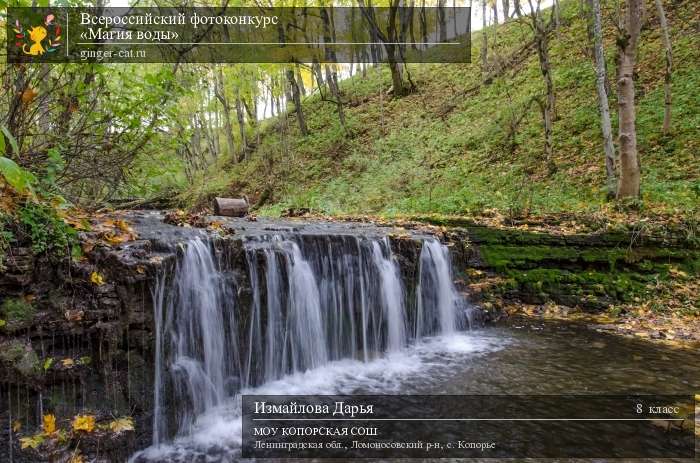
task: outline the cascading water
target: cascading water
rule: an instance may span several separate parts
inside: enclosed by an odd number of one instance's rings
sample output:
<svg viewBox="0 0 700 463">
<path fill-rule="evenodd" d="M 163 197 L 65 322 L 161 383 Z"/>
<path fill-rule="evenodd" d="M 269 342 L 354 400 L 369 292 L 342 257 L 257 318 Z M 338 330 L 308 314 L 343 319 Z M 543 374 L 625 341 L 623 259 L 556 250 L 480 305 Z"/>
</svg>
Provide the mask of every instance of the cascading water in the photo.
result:
<svg viewBox="0 0 700 463">
<path fill-rule="evenodd" d="M 196 416 L 219 403 L 224 396 L 234 392 L 238 370 L 236 334 L 236 313 L 233 294 L 234 287 L 217 266 L 209 243 L 197 238 L 188 243 L 171 281 L 164 277 L 159 280 L 154 293 L 156 329 L 156 377 L 154 421 L 154 443 L 159 443 L 170 433 L 165 424 L 168 411 L 175 411 L 178 434 L 188 433 Z M 173 396 L 167 403 L 178 404 L 166 411 L 165 392 Z M 168 390 L 164 389 L 166 369 L 169 373 Z"/>
<path fill-rule="evenodd" d="M 454 288 L 451 268 L 449 250 L 436 240 L 425 240 L 420 255 L 420 264 L 419 281 L 417 287 L 415 336 L 419 337 L 437 333 L 453 333 L 458 327 L 458 309 L 464 301 Z"/>
<path fill-rule="evenodd" d="M 448 249 L 436 240 L 428 238 L 423 240 L 418 267 L 404 276 L 387 238 L 347 235 L 314 235 L 282 233 L 245 238 L 245 270 L 237 275 L 215 250 L 214 244 L 198 238 L 188 242 L 174 271 L 160 278 L 154 292 L 157 339 L 154 429 L 154 444 L 158 444 L 175 435 L 189 435 L 196 417 L 235 396 L 240 390 L 276 382 L 287 376 L 313 370 L 341 359 L 365 362 L 399 351 L 420 337 L 453 332 L 459 328 L 461 298 L 453 285 Z"/>
</svg>

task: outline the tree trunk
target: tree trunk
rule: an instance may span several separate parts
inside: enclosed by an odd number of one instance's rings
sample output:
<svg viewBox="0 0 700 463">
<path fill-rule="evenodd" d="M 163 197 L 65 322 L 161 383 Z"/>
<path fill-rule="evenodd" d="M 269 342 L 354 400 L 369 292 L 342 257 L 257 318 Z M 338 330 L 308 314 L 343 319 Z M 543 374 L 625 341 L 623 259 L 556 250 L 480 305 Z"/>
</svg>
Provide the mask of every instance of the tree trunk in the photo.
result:
<svg viewBox="0 0 700 463">
<path fill-rule="evenodd" d="M 551 72 L 551 65 L 549 55 L 547 33 L 544 29 L 536 33 L 536 44 L 541 72 L 545 85 L 547 103 L 547 107 L 552 119 L 556 118 L 556 101 L 554 87 Z"/>
<path fill-rule="evenodd" d="M 370 26 L 371 35 L 378 38 L 384 45 L 387 55 L 387 61 L 391 72 L 393 87 L 393 93 L 396 98 L 408 94 L 413 87 L 403 81 L 402 73 L 402 69 L 400 61 L 401 55 L 401 50 L 396 44 L 399 38 L 399 31 L 397 31 L 397 13 L 399 9 L 400 0 L 392 0 L 387 15 L 387 20 L 386 35 L 377 24 L 377 19 L 372 8 L 366 6 L 364 0 L 359 0 L 359 7 Z M 322 18 L 325 9 L 321 9 Z"/>
<path fill-rule="evenodd" d="M 607 89 L 606 88 L 606 69 L 602 38 L 602 20 L 600 0 L 591 0 L 592 4 L 594 51 L 596 78 L 596 88 L 597 90 L 605 157 L 607 194 L 610 199 L 615 196 L 617 188 L 617 182 L 615 168 L 615 150 L 613 139 Z"/>
<path fill-rule="evenodd" d="M 485 75 L 488 71 L 487 67 L 488 63 L 488 36 L 486 32 L 487 23 L 486 14 L 487 10 L 486 5 L 486 0 L 482 0 L 482 31 L 481 29 L 482 43 L 480 52 L 481 64 L 481 69 L 482 75 Z"/>
<path fill-rule="evenodd" d="M 239 162 L 243 160 L 247 160 L 247 148 L 248 148 L 246 135 L 245 122 L 244 110 L 241 99 L 239 90 L 237 88 L 236 97 L 236 101 L 235 106 L 236 110 L 240 136 L 241 136 L 241 150 L 239 158 Z"/>
<path fill-rule="evenodd" d="M 623 26 L 620 30 L 620 35 L 617 40 L 618 54 L 618 78 L 617 82 L 618 104 L 620 160 L 620 177 L 617 194 L 617 198 L 640 197 L 640 163 L 637 146 L 636 127 L 635 91 L 634 72 L 636 64 L 638 42 L 642 25 L 642 19 L 644 12 L 644 0 L 626 0 L 627 6 Z"/>
<path fill-rule="evenodd" d="M 343 105 L 339 89 L 337 77 L 337 73 L 334 68 L 331 72 L 331 67 L 328 65 L 325 66 L 326 75 L 326 79 L 328 86 L 335 101 L 338 115 L 340 123 L 343 128 L 347 133 L 346 121 L 344 113 Z"/>
<path fill-rule="evenodd" d="M 422 45 L 421 49 L 426 49 L 428 41 L 427 22 L 427 16 L 426 9 L 425 0 L 421 0 L 421 7 L 419 15 L 420 23 L 421 35 Z"/>
<path fill-rule="evenodd" d="M 454 38 L 458 37 L 457 18 L 457 9 L 456 0 L 453 0 L 453 16 L 452 18 L 453 22 L 453 26 Z M 411 21 L 412 25 L 413 21 Z"/>
<path fill-rule="evenodd" d="M 538 99 L 543 119 L 544 141 L 544 148 L 543 150 L 545 163 L 547 164 L 547 169 L 550 174 L 556 172 L 556 166 L 553 158 L 554 154 L 553 141 L 552 134 L 553 136 L 553 124 L 552 115 L 548 108 L 548 104 L 546 100 L 544 101 Z"/>
<path fill-rule="evenodd" d="M 514 16 L 519 17 L 523 16 L 522 15 L 522 11 L 520 3 L 520 0 L 514 0 L 513 3 L 514 12 Z"/>
<path fill-rule="evenodd" d="M 445 9 L 445 5 L 446 1 L 444 0 L 438 0 L 438 9 L 437 14 L 438 18 L 439 38 L 439 42 L 446 42 L 447 38 L 447 30 Z"/>
<path fill-rule="evenodd" d="M 317 85 L 319 89 L 324 85 L 324 81 L 321 67 L 319 61 L 314 58 L 313 62 L 312 63 L 312 67 L 316 81 Z"/>
<path fill-rule="evenodd" d="M 295 110 L 301 134 L 304 136 L 308 135 L 308 130 L 306 125 L 305 118 L 302 107 L 301 98 L 301 94 L 299 86 L 295 78 L 294 71 L 290 66 L 286 72 L 287 79 L 289 84 L 291 88 L 292 95 L 291 95 L 295 106 Z"/>
<path fill-rule="evenodd" d="M 306 90 L 304 85 L 300 67 L 299 64 L 295 64 L 296 78 L 297 83 L 302 96 L 306 96 Z"/>
<path fill-rule="evenodd" d="M 664 86 L 665 96 L 665 106 L 663 126 L 663 134 L 668 135 L 671 130 L 672 95 L 671 87 L 672 77 L 672 48 L 667 20 L 663 5 L 661 0 L 654 0 L 659 18 L 662 35 L 665 51 L 665 82 Z"/>
<path fill-rule="evenodd" d="M 529 13 L 531 19 L 537 53 L 541 72 L 545 85 L 545 101 L 541 104 L 544 123 L 545 141 L 545 147 L 544 152 L 549 171 L 552 172 L 556 169 L 553 158 L 553 142 L 552 138 L 553 128 L 553 122 L 556 117 L 555 96 L 548 45 L 548 32 L 550 25 L 545 24 L 542 13 L 539 9 L 539 3 L 538 8 Z"/>
</svg>

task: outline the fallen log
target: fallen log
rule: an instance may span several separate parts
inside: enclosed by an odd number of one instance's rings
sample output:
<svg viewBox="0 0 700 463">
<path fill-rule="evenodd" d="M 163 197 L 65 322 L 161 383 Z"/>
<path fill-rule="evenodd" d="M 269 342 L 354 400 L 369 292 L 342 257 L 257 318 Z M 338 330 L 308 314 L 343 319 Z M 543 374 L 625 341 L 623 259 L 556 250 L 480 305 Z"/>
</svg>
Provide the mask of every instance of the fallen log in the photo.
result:
<svg viewBox="0 0 700 463">
<path fill-rule="evenodd" d="M 244 198 L 222 198 L 216 197 L 214 200 L 214 211 L 216 215 L 235 217 L 243 217 L 248 213 L 249 207 L 248 201 Z"/>
</svg>

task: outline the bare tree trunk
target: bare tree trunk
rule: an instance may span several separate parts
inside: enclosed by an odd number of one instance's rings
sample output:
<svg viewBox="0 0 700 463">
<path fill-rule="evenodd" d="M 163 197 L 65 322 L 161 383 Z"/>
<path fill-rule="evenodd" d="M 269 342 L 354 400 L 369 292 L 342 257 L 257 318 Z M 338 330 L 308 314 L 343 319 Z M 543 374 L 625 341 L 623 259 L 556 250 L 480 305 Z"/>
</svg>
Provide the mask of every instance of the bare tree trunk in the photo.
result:
<svg viewBox="0 0 700 463">
<path fill-rule="evenodd" d="M 607 194 L 609 198 L 614 198 L 617 190 L 617 182 L 615 169 L 616 157 L 611 124 L 611 120 L 608 97 L 606 86 L 606 71 L 605 58 L 602 39 L 602 20 L 600 0 L 591 0 L 592 5 L 593 25 L 594 51 L 596 78 L 596 86 L 598 97 L 599 109 L 601 120 L 601 126 L 605 156 Z"/>
<path fill-rule="evenodd" d="M 520 0 L 514 0 L 513 3 L 514 11 L 514 15 L 517 17 L 521 17 L 522 15 L 522 11 L 520 3 Z"/>
<path fill-rule="evenodd" d="M 420 20 L 421 38 L 423 44 L 422 48 L 424 49 L 427 48 L 428 37 L 427 28 L 427 18 L 425 0 L 421 0 L 421 7 L 419 15 Z"/>
<path fill-rule="evenodd" d="M 550 173 L 556 170 L 553 158 L 553 142 L 552 138 L 553 128 L 553 123 L 556 117 L 556 104 L 554 87 L 551 68 L 548 43 L 548 34 L 552 23 L 545 24 L 539 1 L 534 5 L 529 0 L 530 11 L 528 15 L 530 19 L 530 25 L 533 31 L 535 44 L 537 52 L 541 72 L 545 85 L 546 96 L 545 101 L 540 103 L 544 122 L 545 142 L 545 147 L 544 152 Z"/>
<path fill-rule="evenodd" d="M 338 84 L 337 73 L 334 68 L 331 72 L 331 68 L 329 65 L 325 65 L 326 79 L 328 86 L 335 101 L 338 115 L 341 125 L 347 133 L 346 121 L 342 101 Z"/>
<path fill-rule="evenodd" d="M 662 35 L 665 51 L 665 82 L 664 86 L 665 96 L 665 107 L 663 127 L 663 134 L 668 135 L 671 130 L 672 96 L 671 86 L 672 80 L 672 48 L 667 20 L 663 5 L 661 0 L 654 0 L 659 18 Z"/>
<path fill-rule="evenodd" d="M 235 106 L 237 115 L 237 119 L 239 127 L 239 131 L 241 138 L 241 151 L 239 159 L 239 162 L 243 160 L 247 160 L 247 147 L 248 149 L 247 141 L 245 125 L 245 120 L 243 104 L 242 103 L 239 90 L 237 88 L 236 95 L 236 99 Z"/>
<path fill-rule="evenodd" d="M 458 37 L 457 18 L 457 9 L 456 0 L 453 0 L 453 19 L 452 17 L 453 23 L 453 27 L 454 37 Z M 413 24 L 413 21 L 411 21 L 411 24 Z"/>
<path fill-rule="evenodd" d="M 617 82 L 620 154 L 620 177 L 617 194 L 617 198 L 640 197 L 640 163 L 637 146 L 636 125 L 635 90 L 634 73 L 637 56 L 637 48 L 641 30 L 644 11 L 644 0 L 627 0 L 624 23 L 620 29 L 620 35 L 617 40 L 618 54 L 618 78 Z"/>
<path fill-rule="evenodd" d="M 229 152 L 233 159 L 236 160 L 236 156 L 235 141 L 233 135 L 233 131 L 231 123 L 230 104 L 224 93 L 223 83 L 224 81 L 222 71 L 219 67 L 217 74 L 217 80 L 215 88 L 215 95 L 219 100 L 223 108 L 224 128 Z"/>
<path fill-rule="evenodd" d="M 538 99 L 543 118 L 544 142 L 544 157 L 547 164 L 548 171 L 552 173 L 556 171 L 556 166 L 553 159 L 554 154 L 553 141 L 552 134 L 553 136 L 553 123 L 551 111 L 549 111 L 547 100 L 543 101 Z"/>
<path fill-rule="evenodd" d="M 324 81 L 322 71 L 320 64 L 315 58 L 312 63 L 312 69 L 313 69 L 318 88 L 320 89 L 324 84 Z"/>
<path fill-rule="evenodd" d="M 447 39 L 447 30 L 445 12 L 445 7 L 446 0 L 438 0 L 438 12 L 437 10 L 439 33 L 439 41 L 444 43 Z"/>
<path fill-rule="evenodd" d="M 504 22 L 507 22 L 510 16 L 510 1 L 508 0 L 502 0 Z"/>
<path fill-rule="evenodd" d="M 290 66 L 286 72 L 287 79 L 289 84 L 291 88 L 292 95 L 291 95 L 295 106 L 295 110 L 301 134 L 304 136 L 308 135 L 308 130 L 306 125 L 305 118 L 302 107 L 300 89 L 294 75 L 294 71 Z"/>
<path fill-rule="evenodd" d="M 300 91 L 302 96 L 306 96 L 306 90 L 304 85 L 300 67 L 299 64 L 295 64 L 296 78 L 299 88 Z"/>
<path fill-rule="evenodd" d="M 547 109 L 553 120 L 556 116 L 556 100 L 551 70 L 551 65 L 549 55 L 547 31 L 543 29 L 536 33 L 536 37 L 535 39 L 541 71 L 545 85 L 547 104 Z"/>
<path fill-rule="evenodd" d="M 486 14 L 487 12 L 486 4 L 486 0 L 482 0 L 482 28 L 481 33 L 482 37 L 482 41 L 480 53 L 481 63 L 481 70 L 483 76 L 488 72 L 487 65 L 488 67 L 488 36 L 486 32 L 487 22 Z"/>
</svg>

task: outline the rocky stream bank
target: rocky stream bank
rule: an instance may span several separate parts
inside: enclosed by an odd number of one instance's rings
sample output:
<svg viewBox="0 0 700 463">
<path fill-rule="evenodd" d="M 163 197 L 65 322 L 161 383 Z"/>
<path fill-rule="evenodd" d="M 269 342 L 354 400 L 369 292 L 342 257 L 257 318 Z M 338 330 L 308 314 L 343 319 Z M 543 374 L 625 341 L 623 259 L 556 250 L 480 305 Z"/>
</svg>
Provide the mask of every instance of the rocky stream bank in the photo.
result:
<svg viewBox="0 0 700 463">
<path fill-rule="evenodd" d="M 628 329 L 634 334 L 689 344 L 698 340 L 697 309 L 697 274 L 700 257 L 699 246 L 681 234 L 649 234 L 624 231 L 561 234 L 515 228 L 495 228 L 476 223 L 428 220 L 383 224 L 310 220 L 225 219 L 216 217 L 198 217 L 192 224 L 184 217 L 169 217 L 167 225 L 161 212 L 132 212 L 110 218 L 109 230 L 98 223 L 81 232 L 84 257 L 57 261 L 31 253 L 30 243 L 15 243 L 4 260 L 7 269 L 0 275 L 0 454 L 1 461 L 66 461 L 81 454 L 102 462 L 123 462 L 135 450 L 149 445 L 152 437 L 154 349 L 155 339 L 152 293 L 157 278 L 163 278 L 178 259 L 179 244 L 196 236 L 210 236 L 240 283 L 239 298 L 248 298 L 242 238 L 275 230 L 296 230 L 308 234 L 386 234 L 403 273 L 415 271 L 421 253 L 416 238 L 433 234 L 451 247 L 454 270 L 460 287 L 491 321 L 497 322 L 517 313 L 536 316 L 583 319 L 601 329 L 623 331 L 627 319 L 651 320 L 650 314 L 660 321 L 645 328 L 640 325 Z M 55 416 L 56 424 L 47 426 L 45 415 Z"/>
</svg>

